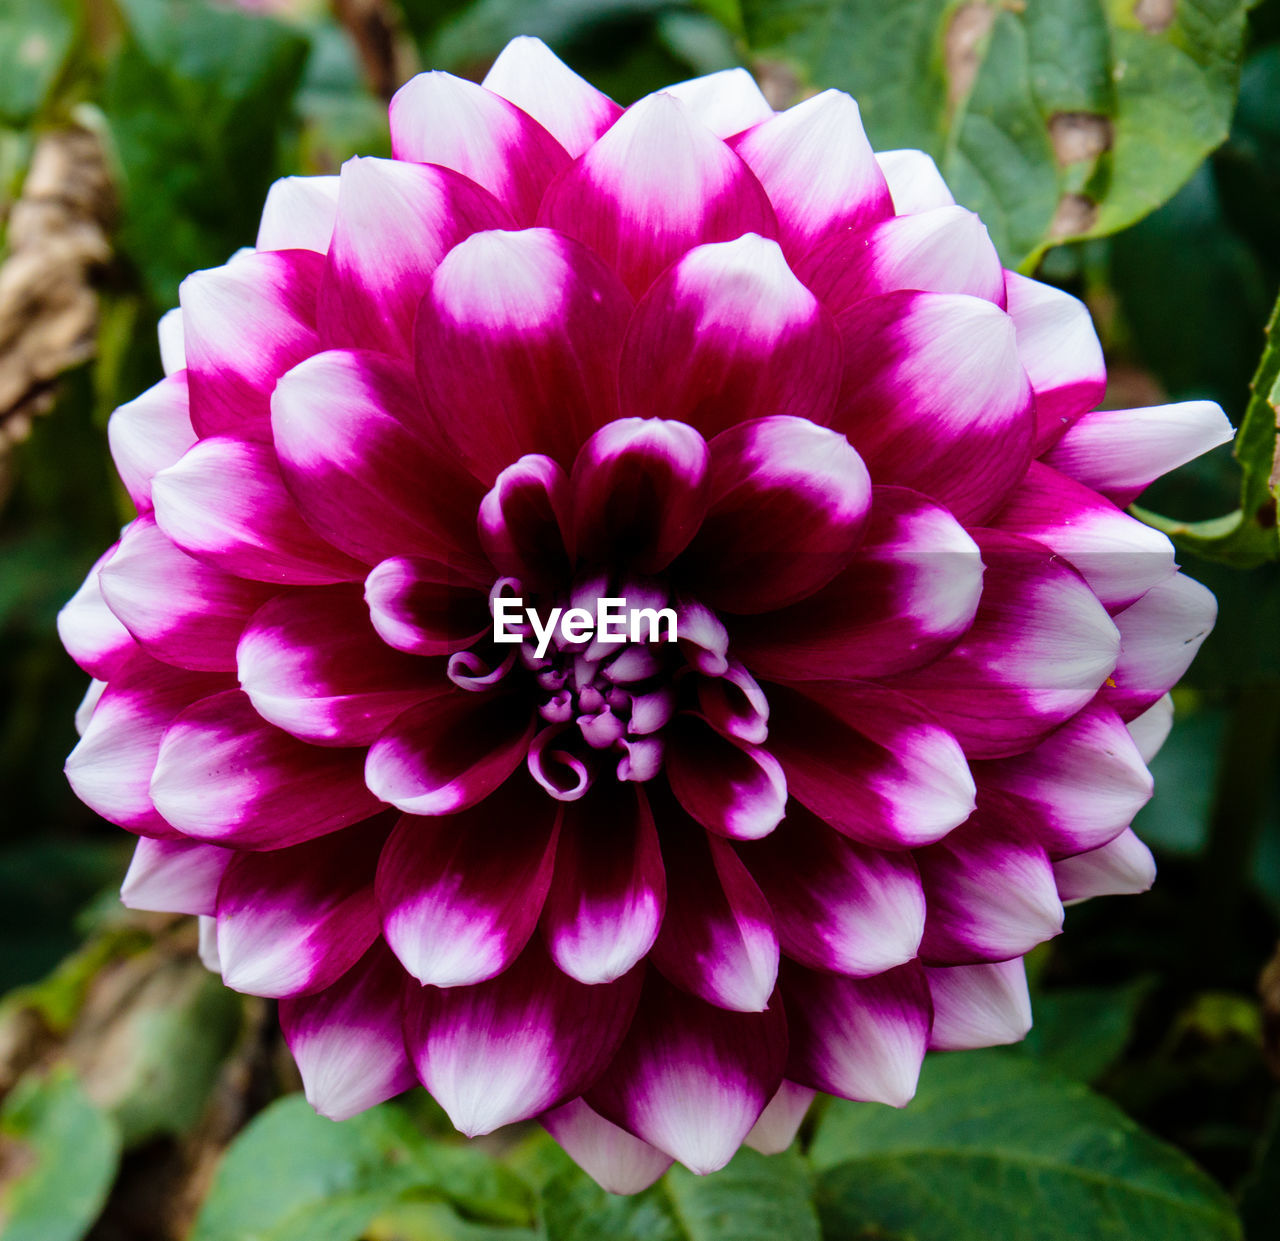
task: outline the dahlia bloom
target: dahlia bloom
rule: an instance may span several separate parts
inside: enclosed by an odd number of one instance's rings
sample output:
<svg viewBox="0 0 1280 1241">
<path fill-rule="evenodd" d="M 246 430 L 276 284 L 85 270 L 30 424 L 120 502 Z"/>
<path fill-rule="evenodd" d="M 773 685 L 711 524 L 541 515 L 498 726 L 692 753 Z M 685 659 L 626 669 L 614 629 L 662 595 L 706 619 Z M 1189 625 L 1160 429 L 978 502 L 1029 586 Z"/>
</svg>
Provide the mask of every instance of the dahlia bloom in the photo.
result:
<svg viewBox="0 0 1280 1241">
<path fill-rule="evenodd" d="M 852 98 L 830 90 L 777 114 L 740 69 L 681 84 L 621 109 L 529 38 L 508 46 L 482 85 L 431 72 L 405 84 L 390 106 L 394 159 L 351 159 L 339 176 L 283 179 L 269 193 L 256 248 L 188 278 L 161 332 L 168 377 L 112 416 L 110 449 L 138 513 L 60 616 L 64 644 L 94 680 L 66 772 L 84 802 L 141 838 L 122 893 L 129 906 L 200 914 L 206 955 L 233 989 L 280 999 L 280 1020 L 314 1107 L 345 1118 L 421 1081 L 467 1135 L 536 1117 L 603 1186 L 634 1192 L 676 1159 L 699 1173 L 722 1166 L 744 1140 L 769 1152 L 788 1145 L 814 1091 L 905 1105 L 926 1052 L 1016 1041 L 1031 1023 L 1022 956 L 1061 929 L 1064 902 L 1148 887 L 1152 858 L 1127 826 L 1152 789 L 1145 763 L 1170 725 L 1168 694 L 1214 621 L 1213 596 L 1178 571 L 1169 541 L 1121 511 L 1152 479 L 1230 437 L 1222 412 L 1207 402 L 1099 412 L 1104 361 L 1084 306 L 1060 291 L 1004 270 L 978 218 L 955 204 L 929 158 L 914 150 L 872 154 Z M 675 618 L 619 642 L 567 625 L 494 630 L 494 613 L 517 599 L 539 617 L 612 599 Z"/>
</svg>

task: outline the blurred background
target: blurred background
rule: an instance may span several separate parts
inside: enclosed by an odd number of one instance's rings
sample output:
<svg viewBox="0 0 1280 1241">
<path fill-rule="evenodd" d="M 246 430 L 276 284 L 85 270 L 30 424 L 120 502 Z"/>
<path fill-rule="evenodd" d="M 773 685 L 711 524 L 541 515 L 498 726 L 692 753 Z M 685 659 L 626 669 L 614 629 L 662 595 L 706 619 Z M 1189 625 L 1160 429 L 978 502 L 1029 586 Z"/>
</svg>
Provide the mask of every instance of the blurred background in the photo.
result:
<svg viewBox="0 0 1280 1241">
<path fill-rule="evenodd" d="M 270 0 L 216 5 L 184 0 L 0 0 L 0 995 L 0 1235 L 34 1241 L 186 1237 L 211 1189 L 223 1152 L 250 1117 L 297 1086 L 266 1004 L 227 992 L 195 962 L 193 921 L 126 914 L 116 901 L 131 842 L 78 804 L 61 776 L 86 679 L 59 648 L 54 615 L 132 512 L 106 453 L 107 415 L 161 376 L 154 326 L 184 276 L 252 243 L 267 185 L 282 174 L 334 172 L 349 154 L 388 154 L 385 100 L 411 73 L 428 66 L 478 78 L 510 36 L 534 33 L 622 104 L 674 80 L 746 63 L 779 107 L 814 88 L 837 85 L 858 95 L 873 146 L 931 149 L 962 201 L 982 212 L 1007 262 L 1086 299 L 1107 350 L 1115 407 L 1207 396 L 1241 419 L 1280 278 L 1280 2 L 1110 5 L 1032 0 L 1029 6 L 847 0 Z M 1222 619 L 1176 696 L 1177 725 L 1154 765 L 1157 794 L 1135 825 L 1161 863 L 1156 890 L 1141 899 L 1101 900 L 1069 911 L 1067 933 L 1032 958 L 1037 1028 L 1019 1055 L 1095 1089 L 1148 1132 L 1188 1155 L 1240 1204 L 1249 1241 L 1280 1237 L 1280 956 L 1280 570 L 1258 556 L 1209 550 L 1180 560 L 1219 595 Z M 494 1166 L 460 1163 L 410 1212 L 254 1230 L 251 1176 L 200 1215 L 200 1238 L 513 1237 L 732 1236 L 623 1219 L 559 1233 Z M 1142 506 L 1187 522 L 1221 516 L 1239 505 L 1240 470 L 1227 447 L 1151 489 Z M 279 1139 L 344 1185 L 328 1137 L 278 1109 Z M 395 1129 L 360 1131 L 360 1158 L 386 1159 L 412 1141 Z M 507 1161 L 531 1181 L 548 1154 L 540 1145 Z M 426 1101 L 401 1108 L 421 1132 L 442 1131 Z M 819 1201 L 827 1236 L 890 1235 L 850 1231 Z M 1096 1235 L 1067 1221 L 1034 1237 Z M 242 1156 L 245 1176 L 264 1155 L 269 1143 Z"/>
</svg>

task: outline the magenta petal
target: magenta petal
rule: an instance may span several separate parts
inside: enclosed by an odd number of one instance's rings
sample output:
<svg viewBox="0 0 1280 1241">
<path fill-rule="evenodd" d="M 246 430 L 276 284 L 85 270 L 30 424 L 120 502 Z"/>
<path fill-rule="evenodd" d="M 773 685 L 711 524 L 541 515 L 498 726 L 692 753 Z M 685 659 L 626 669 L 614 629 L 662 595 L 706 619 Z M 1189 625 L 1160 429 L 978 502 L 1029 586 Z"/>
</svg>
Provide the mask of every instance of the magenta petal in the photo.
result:
<svg viewBox="0 0 1280 1241">
<path fill-rule="evenodd" d="M 477 700 L 477 696 L 461 691 L 440 696 L 410 708 L 394 721 L 369 749 L 365 772 L 369 787 L 378 797 L 411 815 L 451 814 L 475 805 L 499 787 L 524 759 L 535 730 L 536 718 L 518 699 L 503 695 Z"/>
<path fill-rule="evenodd" d="M 712 606 L 733 612 L 756 613 L 770 611 L 814 593 L 846 566 L 863 535 L 871 498 L 870 478 L 860 456 L 843 435 L 798 417 L 773 416 L 737 425 L 717 435 L 711 442 L 711 500 L 708 516 L 678 567 L 691 591 Z"/>
<path fill-rule="evenodd" d="M 169 837 L 178 835 L 154 807 L 149 790 L 162 737 L 173 718 L 191 703 L 229 687 L 229 676 L 189 672 L 156 662 L 138 650 L 115 670 L 110 683 L 102 692 L 78 744 L 68 758 L 65 769 L 67 779 L 77 796 L 104 819 L 143 835 Z"/>
<path fill-rule="evenodd" d="M 722 736 L 748 744 L 762 745 L 768 738 L 769 704 L 764 691 L 743 665 L 732 659 L 723 674 L 696 676 L 697 703 L 703 716 Z M 632 731 L 649 731 L 638 727 L 633 713 Z"/>
<path fill-rule="evenodd" d="M 845 381 L 832 425 L 856 444 L 878 482 L 909 486 L 945 504 L 966 525 L 993 512 L 1024 473 L 1031 457 L 1034 422 L 1032 391 L 1017 354 L 1013 319 L 988 300 L 960 294 L 897 292 L 863 300 L 836 316 L 845 347 Z"/>
<path fill-rule="evenodd" d="M 406 999 L 405 1035 L 418 1075 L 458 1129 L 469 1136 L 488 1133 L 500 1126 L 531 1118 L 577 1096 L 596 1080 L 614 1055 L 634 1014 L 642 980 L 639 969 L 615 982 L 587 987 L 557 970 L 535 943 L 510 968 L 491 980 L 471 986 L 446 988 L 409 986 Z"/>
<path fill-rule="evenodd" d="M 343 164 L 334 233 L 318 303 L 318 331 L 327 347 L 369 348 L 408 357 L 412 349 L 414 316 L 436 266 L 452 248 L 472 233 L 483 229 L 513 227 L 512 218 L 495 198 L 471 180 L 445 167 L 394 160 L 356 157 Z"/>
<path fill-rule="evenodd" d="M 780 1154 L 791 1146 L 815 1096 L 812 1089 L 784 1080 L 745 1139 L 745 1144 L 766 1155 Z"/>
<path fill-rule="evenodd" d="M 749 233 L 733 241 L 696 246 L 659 277 L 638 304 L 623 346 L 620 376 L 622 413 L 633 416 L 660 415 L 690 423 L 707 437 L 734 424 L 767 415 L 786 414 L 824 423 L 830 419 L 840 381 L 841 347 L 834 323 L 811 293 L 792 274 L 776 243 Z"/>
<path fill-rule="evenodd" d="M 118 407 L 108 419 L 108 439 L 112 457 L 124 485 L 139 512 L 148 512 L 152 505 L 151 482 L 157 473 L 177 462 L 195 442 L 196 436 L 191 424 L 186 375 L 173 375 L 162 380 L 137 398 Z"/>
<path fill-rule="evenodd" d="M 1100 847 L 1125 829 L 1152 794 L 1152 779 L 1135 744 L 1117 713 L 1101 702 L 1085 708 L 1035 748 L 1017 756 L 973 765 L 980 787 L 1015 799 L 1026 830 L 1056 859 Z"/>
<path fill-rule="evenodd" d="M 324 541 L 307 525 L 285 487 L 275 454 L 269 445 L 219 436 L 200 440 L 179 461 L 156 476 L 152 484 L 157 524 L 179 548 L 204 562 L 238 576 L 266 582 L 309 585 L 362 578 L 362 566 Z"/>
<path fill-rule="evenodd" d="M 976 811 L 972 819 L 945 839 L 916 853 L 927 902 L 927 921 L 919 956 L 928 964 L 975 964 L 1020 956 L 1061 931 L 1063 914 L 1047 852 L 1022 827 L 1014 810 L 993 800 Z"/>
<path fill-rule="evenodd" d="M 778 217 L 779 235 L 785 251 L 793 261 L 826 235 L 866 226 L 892 215 L 893 207 L 887 185 L 864 132 L 857 103 L 844 92 L 829 90 L 797 104 L 736 137 L 732 144 L 766 188 Z"/>
<path fill-rule="evenodd" d="M 339 192 L 339 177 L 330 175 L 316 176 L 287 176 L 276 180 L 269 188 L 260 221 L 255 247 L 259 251 L 306 249 L 322 254 L 328 251 L 333 231 Z"/>
<path fill-rule="evenodd" d="M 957 737 L 971 758 L 997 758 L 1027 750 L 1086 705 L 1115 668 L 1120 649 L 1120 634 L 1087 584 L 1058 556 L 1035 541 L 994 531 L 974 531 L 986 568 L 981 599 L 974 624 L 958 647 L 927 667 L 893 678 L 893 684 L 921 702 Z"/>
<path fill-rule="evenodd" d="M 598 430 L 583 446 L 574 462 L 571 480 L 573 503 L 573 540 L 578 557 L 588 563 L 647 574 L 660 572 L 682 551 L 697 531 L 707 510 L 710 460 L 707 445 L 699 433 L 684 423 L 659 419 L 619 419 Z"/>
<path fill-rule="evenodd" d="M 596 1111 L 700 1174 L 720 1169 L 732 1157 L 781 1083 L 787 1044 L 787 1021 L 778 1002 L 761 1014 L 726 1011 L 680 991 L 650 971 L 643 998 L 623 1045 L 585 1099 Z"/>
<path fill-rule="evenodd" d="M 287 1045 L 298 1066 L 307 1101 L 322 1115 L 340 1122 L 412 1087 L 417 1080 L 405 1048 L 401 1020 L 402 971 L 386 947 L 378 941 L 344 976 L 325 989 L 312 994 L 282 999 L 279 1008 L 280 1023 Z"/>
<path fill-rule="evenodd" d="M 1064 903 L 1071 904 L 1097 896 L 1134 894 L 1147 891 L 1154 881 L 1156 872 L 1154 859 L 1149 849 L 1130 828 L 1099 849 L 1055 862 L 1053 868 L 1059 894 Z"/>
<path fill-rule="evenodd" d="M 669 1156 L 604 1118 L 578 1097 L 538 1118 L 544 1127 L 581 1168 L 609 1193 L 632 1194 L 640 1192 L 659 1178 L 673 1162 Z"/>
<path fill-rule="evenodd" d="M 553 587 L 568 578 L 570 566 L 565 548 L 565 532 L 571 525 L 569 479 L 560 465 L 545 455 L 529 454 L 503 469 L 480 504 L 477 521 L 480 541 L 494 568 L 501 574 L 516 578 L 524 585 L 545 585 Z"/>
<path fill-rule="evenodd" d="M 793 1082 L 845 1098 L 905 1106 L 914 1095 L 920 1068 L 929 1041 L 931 1005 L 923 968 L 914 962 L 872 977 L 857 979 L 813 972 L 787 962 L 782 987 L 787 1007 L 790 1045 L 786 1074 Z"/>
<path fill-rule="evenodd" d="M 121 889 L 121 902 L 130 909 L 210 915 L 215 912 L 219 882 L 236 854 L 232 850 L 180 840 L 143 838 L 139 839 Z"/>
<path fill-rule="evenodd" d="M 397 650 L 420 656 L 443 655 L 470 648 L 493 625 L 485 595 L 468 580 L 462 580 L 446 564 L 420 557 L 395 557 L 382 561 L 367 575 L 363 596 L 373 628 L 384 643 Z"/>
<path fill-rule="evenodd" d="M 320 347 L 315 331 L 315 305 L 325 259 L 310 250 L 288 250 L 236 255 L 227 265 L 188 276 L 180 287 L 191 420 L 200 436 L 228 433 L 265 441 L 270 439 L 269 400 L 277 378 Z"/>
<path fill-rule="evenodd" d="M 81 668 L 95 678 L 110 679 L 136 647 L 133 637 L 108 606 L 101 589 L 99 572 L 117 552 L 119 543 L 109 548 L 93 565 L 81 586 L 59 612 L 57 618 L 57 631 L 63 646 Z"/>
<path fill-rule="evenodd" d="M 699 717 L 684 715 L 672 723 L 668 728 L 666 767 L 670 788 L 687 813 L 709 831 L 734 839 L 757 839 L 773 831 L 785 813 L 788 786 L 781 766 L 769 751 L 725 738 Z"/>
<path fill-rule="evenodd" d="M 107 605 L 143 648 L 168 663 L 198 670 L 229 671 L 235 668 L 235 648 L 247 620 L 275 591 L 269 584 L 244 580 L 189 556 L 167 538 L 150 515 L 137 518 L 126 531 L 114 555 L 99 572 L 99 585 Z"/>
<path fill-rule="evenodd" d="M 930 1050 L 965 1050 L 1004 1045 L 1021 1041 L 1032 1027 L 1032 1013 L 1023 959 L 1016 957 L 1006 961 L 925 969 L 933 1006 L 933 1020 Z"/>
<path fill-rule="evenodd" d="M 238 678 L 259 716 L 297 737 L 321 745 L 353 746 L 370 744 L 405 708 L 446 688 L 442 665 L 414 659 L 389 648 L 373 629 L 359 586 L 352 584 L 293 590 L 276 597 L 255 613 L 239 642 L 237 653 Z"/>
<path fill-rule="evenodd" d="M 507 969 L 532 937 L 551 883 L 558 835 L 558 803 L 536 795 L 526 781 L 511 781 L 504 789 L 457 816 L 403 816 L 388 842 L 378 868 L 377 892 L 384 936 L 406 970 L 420 982 L 446 988 L 480 983 Z"/>
<path fill-rule="evenodd" d="M 777 235 L 777 224 L 766 193 L 741 159 L 668 93 L 648 96 L 627 110 L 600 139 L 551 185 L 540 209 L 539 221 L 584 242 L 612 265 L 635 296 L 643 293 L 660 271 L 688 249 L 705 242 L 727 241 L 752 231 L 771 238 Z"/>
<path fill-rule="evenodd" d="M 481 82 L 485 88 L 514 104 L 542 125 L 573 158 L 579 156 L 621 115 L 622 109 L 567 66 L 539 38 L 519 36 L 508 42 Z"/>
<path fill-rule="evenodd" d="M 782 765 L 791 795 L 839 832 L 873 847 L 897 849 L 918 847 L 938 840 L 969 817 L 974 805 L 974 781 L 957 740 L 926 711 L 906 697 L 867 683 L 807 683 L 791 687 L 768 686 L 771 709 L 770 748 Z"/>
<path fill-rule="evenodd" d="M 788 957 L 810 968 L 855 976 L 874 975 L 912 960 L 917 955 L 925 922 L 925 901 L 917 869 L 909 851 L 889 852 L 856 844 L 801 807 L 793 804 L 779 829 L 763 840 L 738 847 L 738 853 L 758 882 L 773 912 L 782 949 Z"/>
<path fill-rule="evenodd" d="M 278 849 L 306 841 L 362 820 L 380 809 L 378 799 L 364 786 L 361 749 L 316 748 L 294 738 L 258 717 L 245 693 L 235 689 L 206 698 L 179 714 L 165 733 L 151 780 L 151 795 L 159 812 L 183 833 L 204 841 L 247 849 Z"/>
<path fill-rule="evenodd" d="M 1113 618 L 1120 633 L 1120 653 L 1113 674 L 1103 691 L 1104 698 L 1126 721 L 1135 718 L 1155 703 L 1179 681 L 1215 623 L 1218 605 L 1212 593 L 1197 581 L 1179 572 L 1150 589 L 1145 595 Z"/>
<path fill-rule="evenodd" d="M 769 903 L 729 842 L 699 830 L 685 819 L 663 824 L 663 856 L 667 878 L 667 907 L 651 959 L 660 972 L 673 984 L 717 1007 L 742 1012 L 764 1012 L 776 985 L 780 948 Z"/>
<path fill-rule="evenodd" d="M 733 618 L 733 649 L 759 675 L 766 677 L 827 679 L 874 678 L 919 667 L 940 655 L 966 632 L 974 619 L 982 587 L 983 566 L 978 546 L 946 509 L 907 489 L 889 486 L 875 486 L 866 533 L 848 566 L 821 590 L 787 609 L 754 617 Z"/>
<path fill-rule="evenodd" d="M 1002 306 L 1005 300 L 1004 270 L 986 229 L 977 215 L 956 205 L 889 219 L 860 231 L 835 233 L 810 250 L 797 265 L 797 274 L 829 310 L 839 313 L 866 298 L 903 289 L 975 296 Z"/>
<path fill-rule="evenodd" d="M 450 252 L 432 277 L 430 294 L 419 309 L 416 331 L 417 375 L 433 419 L 477 478 L 489 486 L 501 470 L 526 453 L 544 453 L 568 468 L 579 445 L 594 429 L 614 418 L 617 407 L 617 368 L 623 333 L 632 308 L 630 296 L 599 258 L 577 242 L 544 228 L 514 232 L 492 231 L 476 234 Z"/>
<path fill-rule="evenodd" d="M 272 425 L 284 480 L 307 522 L 333 545 L 371 565 L 393 555 L 418 554 L 449 563 L 461 573 L 476 572 L 487 587 L 489 573 L 476 540 L 474 514 L 482 489 L 456 466 L 449 451 L 427 419 L 411 369 L 387 355 L 359 351 L 329 351 L 308 359 L 279 380 L 272 402 Z"/>
<path fill-rule="evenodd" d="M 418 74 L 398 90 L 391 102 L 389 113 L 393 155 L 397 161 L 440 165 L 463 174 L 495 196 L 520 224 L 531 223 L 548 183 L 571 162 L 568 152 L 528 114 L 484 86 L 438 71 Z"/>
<path fill-rule="evenodd" d="M 217 947 L 222 976 L 228 986 L 245 993 L 276 998 L 316 991 L 332 985 L 362 956 L 378 936 L 379 922 L 373 887 L 375 865 L 390 824 L 386 815 L 310 841 L 269 852 L 238 852 L 220 882 L 217 899 Z"/>
<path fill-rule="evenodd" d="M 1008 271 L 1005 276 L 1008 311 L 1014 322 L 1019 356 L 1036 393 L 1037 454 L 1052 446 L 1075 419 L 1098 404 L 1107 386 L 1104 357 L 1087 307 L 1075 297 L 1051 286 Z"/>
<path fill-rule="evenodd" d="M 658 933 L 666 904 L 665 870 L 651 811 L 642 789 L 602 781 L 581 800 L 565 804 L 554 875 L 543 914 L 542 930 L 551 958 L 562 971 L 585 984 L 609 983 L 631 970 L 650 950 Z"/>
</svg>

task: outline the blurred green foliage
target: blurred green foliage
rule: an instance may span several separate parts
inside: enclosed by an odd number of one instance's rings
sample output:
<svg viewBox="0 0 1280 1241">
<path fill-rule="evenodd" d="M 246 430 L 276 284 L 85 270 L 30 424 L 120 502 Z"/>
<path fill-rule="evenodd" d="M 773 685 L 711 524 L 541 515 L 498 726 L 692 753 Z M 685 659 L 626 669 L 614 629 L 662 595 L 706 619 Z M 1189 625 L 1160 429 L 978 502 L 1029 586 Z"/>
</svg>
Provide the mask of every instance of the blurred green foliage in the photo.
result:
<svg viewBox="0 0 1280 1241">
<path fill-rule="evenodd" d="M 420 1093 L 336 1127 L 291 1093 L 268 1008 L 236 997 L 198 971 L 191 929 L 119 919 L 113 899 L 128 844 L 73 799 L 60 773 L 84 679 L 56 645 L 54 615 L 130 512 L 105 453 L 106 415 L 160 375 L 153 325 L 184 275 L 253 242 L 263 192 L 276 175 L 334 171 L 348 155 L 386 153 L 385 115 L 361 32 L 319 0 L 243 7 L 192 0 L 4 0 L 0 14 L 0 235 L 40 135 L 74 122 L 102 135 L 119 201 L 109 264 L 94 274 L 101 307 L 95 361 L 62 377 L 53 405 L 0 461 L 0 986 L 0 1062 L 13 1066 L 19 1035 L 34 1047 L 0 1111 L 0 1236 L 36 1241 L 166 1241 L 191 1224 L 195 1241 L 526 1241 L 752 1241 L 756 1238 L 1196 1239 L 1280 1237 L 1280 1109 L 1266 1063 L 1258 979 L 1280 929 L 1280 570 L 1260 553 L 1243 572 L 1204 538 L 1183 565 L 1219 593 L 1222 619 L 1177 697 L 1178 724 L 1153 766 L 1158 791 L 1136 826 L 1160 856 L 1162 880 L 1144 900 L 1086 904 L 1033 962 L 1038 1027 L 1019 1050 L 934 1058 L 906 1112 L 832 1102 L 809 1119 L 800 1152 L 768 1159 L 748 1151 L 706 1180 L 677 1171 L 631 1200 L 606 1196 L 540 1133 L 509 1145 L 460 1145 Z M 962 199 L 982 212 L 1007 257 L 1087 298 L 1108 349 L 1115 405 L 1208 396 L 1254 428 L 1242 459 L 1247 513 L 1267 506 L 1267 390 L 1249 393 L 1280 276 L 1280 0 L 1248 10 L 1242 0 L 1034 0 L 1028 5 L 916 0 L 388 0 L 377 5 L 397 66 L 418 64 L 478 76 L 511 35 L 540 34 L 572 65 L 624 103 L 675 79 L 746 62 L 782 96 L 807 86 L 854 90 L 875 144 L 931 149 Z M 1241 504 L 1242 468 L 1225 448 L 1152 488 L 1142 503 L 1183 523 L 1223 517 Z M 197 1185 L 203 1204 L 165 1210 Z M 116 1048 L 105 1071 L 95 1047 Z"/>
</svg>

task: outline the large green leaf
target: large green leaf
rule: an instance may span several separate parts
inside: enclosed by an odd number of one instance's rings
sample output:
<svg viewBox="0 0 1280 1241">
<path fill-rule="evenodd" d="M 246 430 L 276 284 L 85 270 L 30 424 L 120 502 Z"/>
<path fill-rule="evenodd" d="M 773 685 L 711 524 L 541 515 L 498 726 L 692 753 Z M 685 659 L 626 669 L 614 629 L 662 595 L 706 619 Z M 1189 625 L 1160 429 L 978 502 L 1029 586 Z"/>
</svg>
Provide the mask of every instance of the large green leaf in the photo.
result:
<svg viewBox="0 0 1280 1241">
<path fill-rule="evenodd" d="M 0 1183 L 0 1234 L 8 1241 L 79 1241 L 87 1232 L 103 1206 L 114 1177 L 120 1153 L 120 1136 L 109 1118 L 90 1102 L 71 1071 L 59 1068 L 46 1077 L 28 1076 L 17 1085 L 6 1101 L 0 1117 L 0 1162 L 4 1170 Z"/>
<path fill-rule="evenodd" d="M 870 137 L 877 148 L 918 147 L 934 154 L 958 199 L 981 213 L 1007 263 L 1032 266 L 1049 243 L 1110 234 L 1134 222 L 1168 199 L 1227 133 L 1237 82 L 1247 0 L 1193 0 L 1135 5 L 1132 0 L 1043 0 L 1017 5 L 989 0 L 741 0 L 747 42 L 759 54 L 784 58 L 813 86 L 842 88 L 858 98 Z"/>
<path fill-rule="evenodd" d="M 631 1197 L 616 1197 L 603 1191 L 581 1171 L 572 1167 L 552 1179 L 543 1189 L 543 1221 L 548 1241 L 732 1241 L 818 1241 L 819 1230 L 811 1199 L 810 1180 L 800 1158 L 793 1152 L 769 1158 L 745 1148 L 721 1171 L 703 1178 L 676 1167 L 651 1189 Z"/>
<path fill-rule="evenodd" d="M 76 6 L 69 0 L 6 0 L 0 7 L 0 114 L 0 123 L 22 125 L 32 120 L 45 100 L 71 47 L 75 32 Z"/>
<path fill-rule="evenodd" d="M 1113 1241 L 1227 1241 L 1240 1237 L 1239 1224 L 1222 1192 L 1184 1156 L 1145 1133 L 1108 1102 L 1080 1084 L 1057 1077 L 1023 1058 L 999 1051 L 930 1057 L 916 1099 L 902 1111 L 869 1104 L 833 1103 L 824 1114 L 811 1154 L 819 1173 L 817 1199 L 825 1236 L 832 1238 L 900 1234 L 919 1241 L 1062 1241 L 1068 1238 L 1106 1237 Z"/>
</svg>

